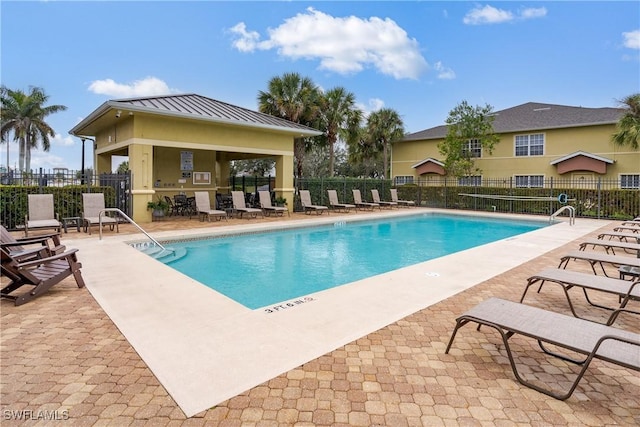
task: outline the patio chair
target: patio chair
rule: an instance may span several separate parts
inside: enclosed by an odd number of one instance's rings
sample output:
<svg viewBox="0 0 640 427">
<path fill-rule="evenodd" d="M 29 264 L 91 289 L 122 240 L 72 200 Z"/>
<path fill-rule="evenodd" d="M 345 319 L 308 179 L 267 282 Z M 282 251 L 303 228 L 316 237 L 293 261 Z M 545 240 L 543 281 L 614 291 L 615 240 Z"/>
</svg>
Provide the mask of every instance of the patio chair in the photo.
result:
<svg viewBox="0 0 640 427">
<path fill-rule="evenodd" d="M 103 193 L 82 193 L 83 205 L 83 209 L 82 214 L 84 231 L 91 234 L 91 226 L 108 226 L 112 232 L 115 228 L 116 232 L 119 232 L 118 220 L 115 218 L 108 215 L 107 212 L 102 212 L 105 208 L 105 199 Z"/>
<path fill-rule="evenodd" d="M 10 283 L 0 290 L 0 297 L 13 300 L 16 306 L 24 304 L 41 295 L 67 277 L 73 275 L 78 287 L 83 288 L 85 284 L 80 271 L 81 265 L 78 261 L 76 255 L 77 249 L 72 249 L 62 253 L 46 257 L 25 261 L 21 261 L 13 257 L 4 248 L 0 248 L 2 273 L 9 278 Z M 14 295 L 13 292 L 24 286 L 33 286 L 30 291 Z"/>
<path fill-rule="evenodd" d="M 168 206 L 168 210 L 169 216 L 176 215 L 178 215 L 178 207 L 173 201 L 171 197 L 165 195 L 164 198 Z"/>
<path fill-rule="evenodd" d="M 380 205 L 376 203 L 372 203 L 366 202 L 362 200 L 361 194 L 359 189 L 352 189 L 354 204 L 356 205 L 356 209 L 360 208 L 372 210 L 377 207 L 378 208 L 380 208 Z"/>
<path fill-rule="evenodd" d="M 329 215 L 329 210 L 327 206 L 319 205 L 314 205 L 312 202 L 309 190 L 299 190 L 300 199 L 303 211 L 307 214 L 309 214 L 312 212 L 316 212 L 317 214 L 321 214 L 326 211 Z"/>
<path fill-rule="evenodd" d="M 25 219 L 25 236 L 28 236 L 29 230 L 40 229 L 48 229 L 53 228 L 59 233 L 61 232 L 62 224 L 59 220 L 59 216 L 54 210 L 54 201 L 53 194 L 28 194 L 28 213 Z"/>
<path fill-rule="evenodd" d="M 245 197 L 243 191 L 231 191 L 233 206 L 234 211 L 239 213 L 241 218 L 247 213 L 249 218 L 257 218 L 258 213 L 260 213 L 264 216 L 262 209 L 252 208 L 246 206 Z"/>
<path fill-rule="evenodd" d="M 54 255 L 65 251 L 65 246 L 60 243 L 60 233 L 53 233 L 31 237 L 17 238 L 12 235 L 4 226 L 0 225 L 0 246 L 6 250 L 13 257 L 21 260 L 39 258 Z"/>
<path fill-rule="evenodd" d="M 622 242 L 633 243 L 640 243 L 640 233 L 633 233 L 617 232 L 613 231 L 611 232 L 603 232 L 598 234 L 597 239 L 603 239 L 608 238 L 608 240 L 612 240 L 617 239 Z"/>
<path fill-rule="evenodd" d="M 561 287 L 565 295 L 571 311 L 575 317 L 583 318 L 576 313 L 568 291 L 574 287 L 582 289 L 587 302 L 592 306 L 608 310 L 613 310 L 625 308 L 630 299 L 640 299 L 640 278 L 633 281 L 594 275 L 593 274 L 573 271 L 562 269 L 548 268 L 529 277 L 520 301 L 522 303 L 530 287 L 539 282 L 538 292 L 540 292 L 544 283 L 547 282 L 555 283 Z M 616 295 L 619 303 L 617 307 L 610 307 L 595 303 L 589 297 L 587 290 L 592 291 L 596 291 Z M 615 317 L 610 317 L 606 324 L 611 325 L 615 321 Z"/>
<path fill-rule="evenodd" d="M 376 203 L 382 207 L 387 207 L 391 209 L 395 206 L 397 207 L 398 203 L 394 201 L 381 201 L 379 193 L 377 189 L 371 189 L 372 199 L 374 203 Z"/>
<path fill-rule="evenodd" d="M 592 246 L 593 249 L 600 247 L 604 248 L 606 252 L 611 254 L 616 255 L 615 250 L 618 249 L 622 249 L 624 252 L 633 253 L 640 257 L 640 244 L 636 243 L 630 243 L 626 242 L 601 239 L 587 239 L 579 243 L 579 250 L 584 251 L 588 246 Z"/>
<path fill-rule="evenodd" d="M 566 268 L 566 267 L 570 260 L 583 260 L 589 262 L 593 271 L 597 276 L 596 265 L 599 265 L 601 270 L 604 275 L 610 277 L 604 267 L 605 264 L 613 266 L 617 268 L 624 266 L 631 268 L 640 268 L 640 258 L 629 256 L 612 255 L 593 251 L 572 251 L 560 257 L 561 258 L 558 268 Z"/>
<path fill-rule="evenodd" d="M 327 190 L 329 199 L 329 203 L 331 208 L 337 211 L 341 210 L 348 213 L 351 209 L 355 209 L 356 205 L 344 203 L 340 203 L 337 194 L 337 190 Z"/>
<path fill-rule="evenodd" d="M 263 211 L 263 216 L 265 213 L 268 217 L 272 212 L 278 216 L 282 216 L 286 212 L 290 216 L 288 209 L 285 207 L 273 206 L 271 202 L 271 196 L 269 191 L 259 191 L 258 193 L 259 195 L 260 205 Z"/>
<path fill-rule="evenodd" d="M 617 226 L 613 228 L 614 233 L 615 232 L 623 232 L 628 233 L 626 232 L 636 233 L 640 234 L 640 227 L 630 226 Z"/>
<path fill-rule="evenodd" d="M 397 189 L 390 189 L 391 199 L 394 202 L 398 203 L 399 206 L 407 206 L 405 207 L 415 206 L 415 202 L 410 200 L 399 200 L 398 198 Z"/>
<path fill-rule="evenodd" d="M 195 198 L 196 210 L 202 222 L 206 217 L 209 222 L 213 216 L 219 222 L 223 217 L 226 220 L 228 220 L 226 211 L 214 209 L 212 210 L 208 191 L 194 191 Z"/>
<path fill-rule="evenodd" d="M 565 400 L 571 396 L 593 359 L 597 359 L 640 372 L 640 334 L 537 308 L 518 303 L 490 297 L 457 318 L 455 328 L 444 353 L 449 353 L 458 329 L 470 322 L 496 329 L 501 336 L 511 367 L 516 378 L 523 385 L 560 400 Z M 545 353 L 583 366 L 567 391 L 555 390 L 549 387 L 542 387 L 523 378 L 519 372 L 509 341 L 513 335 L 520 335 L 534 339 Z M 551 352 L 545 347 L 546 343 L 587 356 L 582 360 L 574 360 L 562 354 Z"/>
</svg>

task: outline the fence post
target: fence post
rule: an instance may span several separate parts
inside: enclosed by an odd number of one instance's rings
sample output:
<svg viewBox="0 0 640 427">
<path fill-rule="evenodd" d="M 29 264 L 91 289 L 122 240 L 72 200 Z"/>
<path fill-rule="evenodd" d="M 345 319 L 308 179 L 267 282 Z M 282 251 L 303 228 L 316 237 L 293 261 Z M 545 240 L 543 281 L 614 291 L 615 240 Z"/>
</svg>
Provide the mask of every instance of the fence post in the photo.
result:
<svg viewBox="0 0 640 427">
<path fill-rule="evenodd" d="M 598 205 L 597 212 L 597 218 L 601 220 L 601 204 L 602 200 L 601 187 L 601 177 L 597 177 L 597 194 L 598 202 L 597 207 Z"/>
</svg>

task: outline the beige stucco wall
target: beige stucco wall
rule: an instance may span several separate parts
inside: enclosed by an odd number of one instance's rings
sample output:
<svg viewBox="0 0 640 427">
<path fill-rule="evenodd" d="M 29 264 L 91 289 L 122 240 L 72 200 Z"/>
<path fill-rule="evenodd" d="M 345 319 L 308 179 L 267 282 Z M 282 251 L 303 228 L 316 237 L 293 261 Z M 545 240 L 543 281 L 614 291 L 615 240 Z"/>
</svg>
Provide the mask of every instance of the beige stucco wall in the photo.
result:
<svg viewBox="0 0 640 427">
<path fill-rule="evenodd" d="M 616 147 L 611 141 L 611 136 L 615 131 L 615 125 L 594 126 L 502 134 L 491 155 L 484 152 L 481 158 L 476 159 L 475 165 L 481 169 L 483 178 L 503 178 L 518 175 L 543 175 L 547 178 L 560 176 L 555 165 L 550 164 L 553 160 L 578 151 L 583 151 L 613 160 L 614 164 L 608 165 L 606 175 L 593 175 L 617 179 L 620 174 L 640 174 L 640 151 L 632 151 L 627 148 Z M 441 140 L 423 140 L 398 142 L 392 146 L 392 176 L 412 176 L 416 179 L 421 178 L 412 166 L 429 157 L 444 161 L 444 157 L 439 152 L 437 146 Z M 542 133 L 545 137 L 545 154 L 540 156 L 515 157 L 515 136 Z"/>
</svg>

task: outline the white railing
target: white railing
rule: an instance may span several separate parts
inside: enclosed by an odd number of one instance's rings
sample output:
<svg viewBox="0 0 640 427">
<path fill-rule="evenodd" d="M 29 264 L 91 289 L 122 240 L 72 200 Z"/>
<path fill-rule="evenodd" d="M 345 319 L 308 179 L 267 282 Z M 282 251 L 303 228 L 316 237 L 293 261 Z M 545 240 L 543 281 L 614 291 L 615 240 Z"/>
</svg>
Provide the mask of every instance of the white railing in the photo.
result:
<svg viewBox="0 0 640 427">
<path fill-rule="evenodd" d="M 165 251 L 172 252 L 174 251 L 167 249 L 151 236 L 144 230 L 132 219 L 121 210 L 117 208 L 107 208 L 99 211 L 99 237 L 102 241 L 102 217 L 105 212 L 116 212 L 124 218 L 133 225 L 150 239 L 153 243 Z"/>
<path fill-rule="evenodd" d="M 567 205 L 561 207 L 555 212 L 550 216 L 549 220 L 550 224 L 555 218 L 557 216 L 561 213 L 565 211 L 569 211 L 569 222 L 572 226 L 575 222 L 575 214 L 576 210 L 573 206 Z"/>
</svg>

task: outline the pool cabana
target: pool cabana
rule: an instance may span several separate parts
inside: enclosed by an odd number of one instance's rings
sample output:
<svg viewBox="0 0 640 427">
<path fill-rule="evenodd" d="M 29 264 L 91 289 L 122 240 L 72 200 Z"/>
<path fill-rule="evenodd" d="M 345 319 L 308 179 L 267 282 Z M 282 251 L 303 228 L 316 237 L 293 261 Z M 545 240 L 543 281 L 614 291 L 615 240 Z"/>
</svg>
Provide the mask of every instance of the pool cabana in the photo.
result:
<svg viewBox="0 0 640 427">
<path fill-rule="evenodd" d="M 275 161 L 275 195 L 293 201 L 294 139 L 321 135 L 319 131 L 290 121 L 229 104 L 196 94 L 177 95 L 111 100 L 104 103 L 68 132 L 79 138 L 94 141 L 94 171 L 98 174 L 111 172 L 113 156 L 127 156 L 132 176 L 131 186 L 133 218 L 136 222 L 149 222 L 152 218 L 146 202 L 181 193 L 192 193 L 196 191 L 209 191 L 213 201 L 217 191 L 228 192 L 229 184 L 230 161 L 272 157 Z"/>
</svg>

